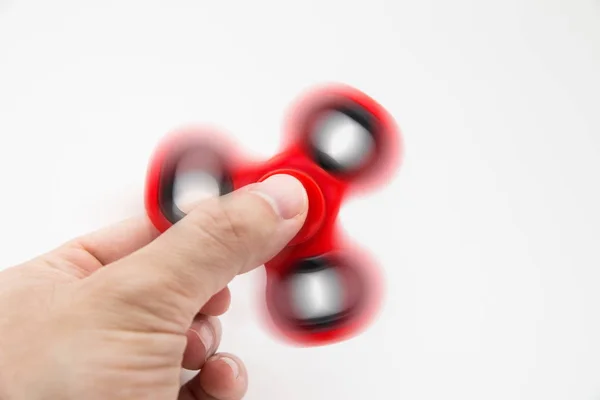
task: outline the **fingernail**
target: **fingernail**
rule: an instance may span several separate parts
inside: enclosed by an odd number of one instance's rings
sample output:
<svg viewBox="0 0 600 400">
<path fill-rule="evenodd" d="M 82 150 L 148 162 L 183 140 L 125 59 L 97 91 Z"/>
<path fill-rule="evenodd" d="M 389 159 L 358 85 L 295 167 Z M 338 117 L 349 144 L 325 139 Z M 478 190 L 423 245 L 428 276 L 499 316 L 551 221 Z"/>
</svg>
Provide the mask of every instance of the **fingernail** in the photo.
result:
<svg viewBox="0 0 600 400">
<path fill-rule="evenodd" d="M 252 190 L 267 200 L 278 214 L 284 219 L 291 219 L 304 212 L 308 205 L 308 201 L 306 192 L 302 184 L 295 178 L 289 175 L 282 174 L 278 174 L 270 177 L 256 185 Z"/>
<path fill-rule="evenodd" d="M 200 326 L 191 330 L 198 336 L 204 347 L 206 352 L 206 355 L 209 356 L 213 346 L 215 339 L 215 335 L 208 322 L 203 322 Z"/>
<path fill-rule="evenodd" d="M 232 359 L 224 356 L 219 359 L 229 366 L 235 379 L 237 379 L 239 375 L 239 367 L 237 363 Z"/>
</svg>

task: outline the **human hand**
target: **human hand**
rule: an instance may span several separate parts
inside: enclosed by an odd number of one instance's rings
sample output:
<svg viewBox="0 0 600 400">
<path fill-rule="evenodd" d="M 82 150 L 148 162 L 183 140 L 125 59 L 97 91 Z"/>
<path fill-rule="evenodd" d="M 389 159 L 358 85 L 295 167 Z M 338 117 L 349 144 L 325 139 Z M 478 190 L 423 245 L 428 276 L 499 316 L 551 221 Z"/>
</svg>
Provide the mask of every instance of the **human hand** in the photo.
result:
<svg viewBox="0 0 600 400">
<path fill-rule="evenodd" d="M 304 222 L 308 203 L 302 184 L 290 176 L 277 175 L 264 182 L 251 185 L 221 198 L 206 200 L 196 207 L 182 220 L 160 236 L 146 218 L 130 220 L 74 240 L 49 253 L 18 266 L 0 272 L 0 400 L 70 399 L 103 400 L 135 399 L 226 400 L 242 399 L 247 388 L 247 374 L 242 362 L 233 355 L 217 352 L 222 328 L 217 318 L 229 308 L 230 295 L 227 285 L 238 274 L 247 272 L 272 258 L 292 239 Z M 202 371 L 181 388 L 180 375 L 182 367 Z"/>
</svg>

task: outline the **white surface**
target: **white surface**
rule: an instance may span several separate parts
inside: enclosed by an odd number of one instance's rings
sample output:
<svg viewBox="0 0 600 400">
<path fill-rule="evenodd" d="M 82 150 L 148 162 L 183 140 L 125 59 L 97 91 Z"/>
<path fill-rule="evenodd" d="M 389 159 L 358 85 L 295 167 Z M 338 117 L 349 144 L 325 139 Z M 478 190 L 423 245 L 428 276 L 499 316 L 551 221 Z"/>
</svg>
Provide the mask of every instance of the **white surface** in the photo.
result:
<svg viewBox="0 0 600 400">
<path fill-rule="evenodd" d="M 0 0 L 0 165 L 2 221 L 0 263 L 7 266 L 33 256 L 73 236 L 142 211 L 142 191 L 147 158 L 159 138 L 170 129 L 189 122 L 211 121 L 228 129 L 243 147 L 266 157 L 277 150 L 283 112 L 298 93 L 314 83 L 330 80 L 348 82 L 375 97 L 396 116 L 406 138 L 406 161 L 392 186 L 345 207 L 341 216 L 349 232 L 378 256 L 386 268 L 389 295 L 381 317 L 366 334 L 344 344 L 318 349 L 293 349 L 275 340 L 258 322 L 258 272 L 235 281 L 232 311 L 224 318 L 225 334 L 222 349 L 240 354 L 247 361 L 252 381 L 247 399 L 266 399 L 555 400 L 599 399 L 600 387 L 600 2 L 579 0 L 263 1 L 46 1 Z"/>
</svg>

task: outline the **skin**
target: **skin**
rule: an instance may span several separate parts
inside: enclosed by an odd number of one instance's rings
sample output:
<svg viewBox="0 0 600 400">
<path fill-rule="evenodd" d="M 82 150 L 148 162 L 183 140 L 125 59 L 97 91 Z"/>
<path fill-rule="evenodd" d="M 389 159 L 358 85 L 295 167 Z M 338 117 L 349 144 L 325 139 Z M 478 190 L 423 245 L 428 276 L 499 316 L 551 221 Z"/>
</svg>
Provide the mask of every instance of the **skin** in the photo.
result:
<svg viewBox="0 0 600 400">
<path fill-rule="evenodd" d="M 160 235 L 146 218 L 132 219 L 76 239 L 50 252 L 25 263 L 0 272 L 0 398 L 4 400 L 69 399 L 125 399 L 242 400 L 248 385 L 247 372 L 241 360 L 234 355 L 217 352 L 222 330 L 218 317 L 228 309 L 231 296 L 227 286 L 234 277 L 258 267 L 278 253 L 300 229 L 306 216 L 308 202 L 302 185 L 291 176 L 277 175 L 264 182 L 249 186 L 223 197 L 204 201 L 193 208 L 184 219 Z M 180 381 L 181 367 L 201 371 L 182 387 Z"/>
</svg>

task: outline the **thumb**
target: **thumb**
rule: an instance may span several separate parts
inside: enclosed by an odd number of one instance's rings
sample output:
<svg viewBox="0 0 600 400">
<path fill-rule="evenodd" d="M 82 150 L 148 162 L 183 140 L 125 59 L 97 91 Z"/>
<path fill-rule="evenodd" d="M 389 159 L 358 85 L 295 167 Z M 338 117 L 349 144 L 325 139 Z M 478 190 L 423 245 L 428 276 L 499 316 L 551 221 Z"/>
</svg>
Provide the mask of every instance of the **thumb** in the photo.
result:
<svg viewBox="0 0 600 400">
<path fill-rule="evenodd" d="M 223 288 L 238 274 L 246 272 L 264 263 L 281 251 L 300 229 L 305 219 L 308 206 L 307 195 L 301 183 L 290 175 L 275 175 L 262 182 L 253 184 L 222 197 L 202 202 L 181 220 L 148 245 L 126 257 L 100 270 L 89 278 L 102 283 L 100 291 L 113 293 L 127 304 L 143 303 L 143 309 L 155 314 L 164 313 L 166 317 L 181 316 L 187 322 L 191 321 L 202 305 Z"/>
</svg>

